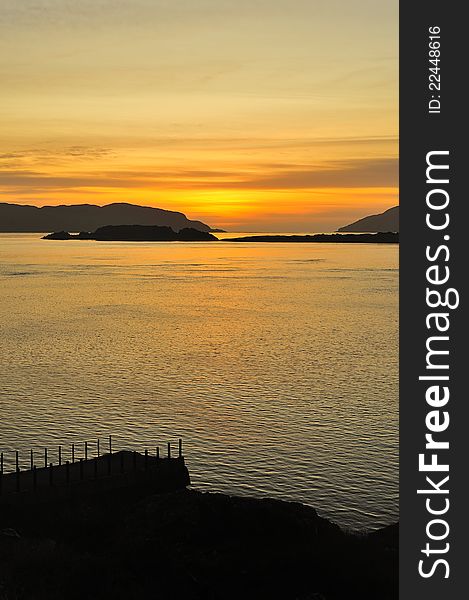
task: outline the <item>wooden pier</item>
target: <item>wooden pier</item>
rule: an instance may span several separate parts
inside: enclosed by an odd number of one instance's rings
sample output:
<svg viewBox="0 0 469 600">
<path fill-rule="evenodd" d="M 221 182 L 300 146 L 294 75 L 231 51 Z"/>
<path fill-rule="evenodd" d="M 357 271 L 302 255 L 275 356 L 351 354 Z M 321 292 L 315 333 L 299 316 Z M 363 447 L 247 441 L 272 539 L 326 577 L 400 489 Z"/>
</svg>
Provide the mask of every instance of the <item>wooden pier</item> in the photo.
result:
<svg viewBox="0 0 469 600">
<path fill-rule="evenodd" d="M 108 439 L 108 453 L 102 454 L 99 440 L 94 444 L 93 453 L 88 442 L 80 444 L 81 455 L 78 459 L 78 444 L 71 444 L 69 448 L 69 460 L 64 460 L 64 446 L 57 446 L 55 454 L 56 462 L 50 462 L 51 453 L 49 448 L 44 448 L 40 454 L 31 450 L 28 454 L 28 469 L 21 469 L 20 465 L 24 463 L 24 457 L 15 451 L 15 470 L 5 471 L 5 453 L 0 453 L 0 504 L 34 503 L 38 501 L 73 497 L 132 486 L 143 486 L 155 491 L 165 491 L 182 489 L 191 483 L 182 451 L 182 439 L 178 440 L 178 450 L 174 457 L 171 453 L 171 443 L 167 444 L 167 455 L 162 457 L 158 446 L 152 450 L 145 448 L 143 452 L 124 450 L 113 452 L 113 441 L 111 435 Z"/>
</svg>

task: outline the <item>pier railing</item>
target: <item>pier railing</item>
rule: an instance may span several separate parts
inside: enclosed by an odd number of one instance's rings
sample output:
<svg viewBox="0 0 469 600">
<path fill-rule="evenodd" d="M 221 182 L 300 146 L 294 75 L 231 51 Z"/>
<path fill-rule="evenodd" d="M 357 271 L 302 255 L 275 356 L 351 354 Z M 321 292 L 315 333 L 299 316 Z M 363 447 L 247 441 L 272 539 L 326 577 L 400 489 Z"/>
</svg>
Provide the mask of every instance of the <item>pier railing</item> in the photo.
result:
<svg viewBox="0 0 469 600">
<path fill-rule="evenodd" d="M 81 483 L 126 476 L 128 480 L 133 474 L 158 470 L 159 473 L 169 473 L 167 467 L 177 462 L 184 464 L 182 438 L 178 438 L 176 455 L 172 455 L 172 443 L 168 442 L 166 448 L 166 457 L 160 452 L 160 446 L 145 447 L 143 452 L 124 450 L 115 451 L 113 447 L 113 437 L 109 435 L 103 447 L 102 440 L 98 439 L 94 442 L 74 443 L 52 447 L 43 447 L 39 452 L 32 449 L 27 452 L 13 451 L 8 454 L 14 455 L 14 468 L 7 471 L 6 452 L 0 452 L 0 496 L 13 493 L 35 492 L 39 489 L 71 486 Z M 26 462 L 30 468 L 23 468 Z M 50 459 L 55 456 L 55 462 Z M 10 459 L 7 464 L 13 464 Z"/>
</svg>

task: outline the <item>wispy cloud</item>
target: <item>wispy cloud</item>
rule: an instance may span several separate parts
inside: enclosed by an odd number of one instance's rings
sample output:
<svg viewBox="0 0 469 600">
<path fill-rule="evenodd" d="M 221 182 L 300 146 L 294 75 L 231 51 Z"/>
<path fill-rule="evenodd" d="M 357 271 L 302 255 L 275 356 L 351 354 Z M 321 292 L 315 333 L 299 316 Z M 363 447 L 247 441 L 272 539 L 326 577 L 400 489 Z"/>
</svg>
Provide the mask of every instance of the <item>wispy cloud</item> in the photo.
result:
<svg viewBox="0 0 469 600">
<path fill-rule="evenodd" d="M 114 155 L 114 151 L 110 148 L 95 146 L 74 145 L 64 147 L 60 149 L 34 148 L 23 149 L 0 153 L 0 169 L 7 167 L 11 167 L 12 163 L 15 165 L 22 165 L 26 170 L 29 165 L 40 163 L 43 166 L 67 161 L 68 163 L 70 159 L 79 160 L 92 160 Z"/>
<path fill-rule="evenodd" d="M 298 189 L 340 187 L 348 188 L 361 187 L 392 187 L 398 184 L 398 160 L 394 158 L 386 158 L 384 159 L 357 159 L 331 162 L 326 168 L 314 167 L 289 170 L 253 180 L 235 183 L 233 187 L 241 187 L 269 189 Z"/>
<path fill-rule="evenodd" d="M 85 188 L 134 188 L 153 189 L 159 187 L 163 189 L 247 189 L 260 190 L 334 188 L 396 187 L 398 180 L 398 161 L 394 158 L 383 159 L 356 159 L 331 162 L 325 166 L 311 165 L 304 165 L 298 168 L 285 168 L 286 164 L 272 165 L 266 173 L 264 165 L 253 165 L 253 172 L 245 172 L 221 170 L 146 170 L 104 171 L 96 173 L 53 175 L 41 171 L 18 169 L 0 169 L 0 188 L 9 192 L 43 192 L 49 190 L 69 190 Z M 81 156 L 82 150 L 77 149 Z"/>
</svg>

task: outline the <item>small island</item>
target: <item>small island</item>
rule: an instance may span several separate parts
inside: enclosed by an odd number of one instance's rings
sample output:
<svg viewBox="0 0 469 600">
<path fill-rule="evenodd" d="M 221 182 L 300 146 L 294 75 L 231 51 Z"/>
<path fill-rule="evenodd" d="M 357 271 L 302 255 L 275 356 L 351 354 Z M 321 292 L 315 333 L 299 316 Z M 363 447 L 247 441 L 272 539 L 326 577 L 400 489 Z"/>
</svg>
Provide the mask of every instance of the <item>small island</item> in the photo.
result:
<svg viewBox="0 0 469 600">
<path fill-rule="evenodd" d="M 167 226 L 121 225 L 113 226 L 109 225 L 97 229 L 93 232 L 81 232 L 77 234 L 72 234 L 66 231 L 54 232 L 43 237 L 42 239 L 53 240 L 85 240 L 108 241 L 127 241 L 138 242 L 161 241 L 183 241 L 187 242 L 200 241 L 218 241 L 218 238 L 207 232 L 198 230 L 193 228 L 184 228 L 176 232 L 172 228 Z"/>
<path fill-rule="evenodd" d="M 221 241 L 240 242 L 279 242 L 302 243 L 398 243 L 399 241 L 399 233 L 387 232 L 385 233 L 353 234 L 343 234 L 339 233 L 329 234 L 299 235 L 261 235 L 233 238 L 226 238 Z"/>
</svg>

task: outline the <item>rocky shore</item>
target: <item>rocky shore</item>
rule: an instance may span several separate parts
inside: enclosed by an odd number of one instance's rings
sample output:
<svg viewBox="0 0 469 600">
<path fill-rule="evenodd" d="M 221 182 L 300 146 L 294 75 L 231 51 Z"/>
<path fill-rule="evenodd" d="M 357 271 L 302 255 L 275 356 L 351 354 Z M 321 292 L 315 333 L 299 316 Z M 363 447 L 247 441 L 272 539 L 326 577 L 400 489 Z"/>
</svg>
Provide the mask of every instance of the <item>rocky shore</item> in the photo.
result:
<svg viewBox="0 0 469 600">
<path fill-rule="evenodd" d="M 84 497 L 61 499 L 29 505 L 11 505 L 0 513 L 0 599 L 5 600 L 83 600 L 167 598 L 178 600 L 354 600 L 385 600 L 397 597 L 398 547 L 398 524 L 374 532 L 360 535 L 345 532 L 332 522 L 320 517 L 314 509 L 300 504 L 267 499 L 244 498 L 184 489 L 177 491 L 157 493 L 141 487 L 129 487 Z"/>
</svg>

